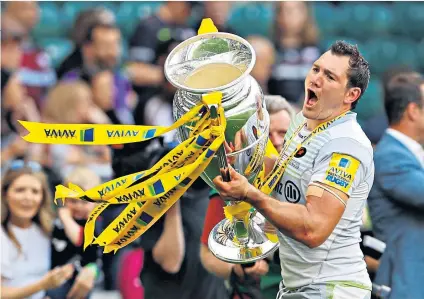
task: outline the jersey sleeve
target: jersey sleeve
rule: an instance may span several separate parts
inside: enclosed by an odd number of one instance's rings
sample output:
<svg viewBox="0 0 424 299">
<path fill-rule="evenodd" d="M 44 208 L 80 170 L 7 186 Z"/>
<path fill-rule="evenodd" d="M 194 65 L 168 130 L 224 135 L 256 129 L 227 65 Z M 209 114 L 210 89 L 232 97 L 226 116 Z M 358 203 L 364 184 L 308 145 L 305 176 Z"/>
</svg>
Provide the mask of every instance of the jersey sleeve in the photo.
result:
<svg viewBox="0 0 424 299">
<path fill-rule="evenodd" d="M 364 146 L 358 142 L 350 138 L 339 138 L 330 141 L 321 149 L 314 163 L 310 183 L 317 182 L 330 186 L 339 190 L 350 196 L 354 191 L 370 172 L 370 168 L 372 164 L 372 153 Z"/>
</svg>

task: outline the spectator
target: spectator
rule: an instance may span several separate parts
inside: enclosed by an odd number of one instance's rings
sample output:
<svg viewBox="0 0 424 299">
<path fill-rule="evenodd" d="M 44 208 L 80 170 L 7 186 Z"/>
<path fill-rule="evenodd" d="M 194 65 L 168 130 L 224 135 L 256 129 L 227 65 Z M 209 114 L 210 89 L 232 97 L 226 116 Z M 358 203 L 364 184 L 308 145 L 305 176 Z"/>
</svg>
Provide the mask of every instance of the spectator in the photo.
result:
<svg viewBox="0 0 424 299">
<path fill-rule="evenodd" d="M 119 29 L 112 24 L 98 23 L 88 28 L 81 50 L 83 58 L 83 63 L 63 75 L 62 81 L 68 81 L 80 79 L 88 83 L 92 90 L 94 103 L 104 111 L 113 123 L 118 124 L 130 124 L 134 123 L 131 111 L 132 99 L 131 86 L 127 79 L 115 69 L 118 67 L 121 56 L 121 34 Z"/>
<path fill-rule="evenodd" d="M 139 245 L 144 251 L 144 266 L 140 276 L 144 288 L 145 298 L 189 299 L 194 298 L 210 299 L 215 298 L 225 298 L 226 291 L 222 281 L 207 272 L 202 266 L 199 259 L 199 241 L 207 203 L 207 189 L 195 189 L 191 187 L 178 202 L 173 205 L 164 216 L 138 239 Z M 146 165 L 146 162 L 139 159 L 140 152 L 134 153 L 126 159 L 120 174 L 124 175 L 132 173 L 145 167 L 150 168 L 170 150 L 162 148 L 150 153 L 150 165 Z M 129 278 L 121 277 L 120 280 Z"/>
<path fill-rule="evenodd" d="M 244 269 L 239 265 L 231 264 L 218 259 L 208 250 L 208 238 L 211 231 L 219 222 L 225 218 L 223 210 L 224 206 L 224 202 L 216 190 L 211 190 L 209 203 L 206 216 L 202 235 L 200 252 L 201 262 L 208 271 L 224 279 L 230 279 L 233 288 L 241 289 L 242 294 L 233 293 L 231 298 L 238 298 L 234 296 L 240 296 L 240 298 L 257 298 L 255 297 L 249 297 L 243 290 L 247 291 L 246 287 L 248 284 L 242 280 L 244 275 L 256 279 L 261 275 L 261 293 L 267 298 L 274 298 L 278 292 L 281 279 L 280 268 L 278 261 L 278 254 L 268 262 L 264 260 L 257 261 L 254 266 Z M 271 118 L 270 127 L 270 140 L 279 152 L 281 150 L 285 134 L 291 119 L 295 116 L 295 112 L 288 102 L 283 98 L 279 96 L 268 96 L 264 99 Z M 250 286 L 250 291 L 255 288 L 255 283 Z M 256 282 L 256 289 L 259 287 Z"/>
<path fill-rule="evenodd" d="M 374 237 L 371 218 L 370 216 L 368 204 L 367 205 L 364 211 L 363 224 L 361 230 L 361 238 L 362 242 L 360 243 L 362 251 L 363 251 L 369 274 L 372 281 L 374 281 L 377 270 L 379 266 L 379 260 L 382 254 L 364 245 L 364 240 L 365 236 L 369 236 Z M 364 131 L 370 140 L 374 149 L 384 134 L 388 127 L 388 122 L 386 113 L 384 112 L 376 115 L 364 121 L 363 124 Z M 414 72 L 409 66 L 399 65 L 391 67 L 383 73 L 382 80 L 382 84 L 384 95 L 389 94 L 390 81 L 397 76 L 403 74 L 407 74 L 410 76 L 420 76 L 419 74 Z M 384 99 L 380 100 L 384 102 Z"/>
<path fill-rule="evenodd" d="M 263 93 L 268 94 L 268 84 L 271 74 L 273 65 L 275 61 L 275 49 L 272 43 L 267 39 L 263 37 L 259 36 L 248 36 L 247 40 L 252 46 L 256 54 L 256 62 L 251 72 L 251 76 L 256 79 L 262 89 Z"/>
<path fill-rule="evenodd" d="M 39 21 L 39 7 L 37 1 L 11 1 L 6 4 L 5 14 L 20 23 L 24 31 L 23 55 L 20 66 L 19 74 L 22 84 L 26 87 L 27 93 L 34 100 L 40 110 L 43 104 L 43 100 L 49 88 L 53 86 L 56 82 L 56 75 L 52 67 L 51 67 L 49 58 L 46 52 L 34 44 L 30 37 L 31 31 Z"/>
<path fill-rule="evenodd" d="M 1 211 L 1 242 L 2 246 L 1 259 L 1 276 L 2 298 L 28 298 L 33 299 L 44 298 L 45 291 L 60 286 L 73 275 L 73 265 L 67 265 L 50 270 L 50 235 L 52 228 L 52 222 L 53 214 L 51 208 L 51 197 L 45 176 L 41 170 L 41 166 L 35 162 L 25 162 L 21 160 L 14 160 L 2 178 Z"/>
<path fill-rule="evenodd" d="M 14 134 L 16 124 L 13 121 L 15 118 L 20 105 L 23 101 L 25 97 L 25 91 L 19 80 L 16 72 L 19 68 L 20 62 L 22 55 L 21 45 L 25 34 L 22 26 L 13 19 L 6 15 L 1 18 L 1 53 L 2 57 L 1 62 L 1 114 L 2 126 L 1 130 L 2 142 L 2 165 L 7 161 L 25 153 L 27 147 L 26 142 Z M 15 146 L 4 147 L 10 143 Z"/>
<path fill-rule="evenodd" d="M 270 127 L 269 136 L 270 140 L 279 153 L 282 149 L 283 144 L 285 136 L 289 127 L 290 120 L 296 115 L 296 111 L 294 109 L 285 99 L 280 96 L 273 96 L 269 95 L 265 97 L 265 102 L 267 110 L 270 115 Z"/>
<path fill-rule="evenodd" d="M 317 46 L 318 38 L 317 28 L 313 19 L 309 4 L 301 1 L 293 1 L 291 2 L 275 2 L 276 8 L 274 27 L 273 39 L 277 52 L 277 59 L 269 83 L 269 93 L 284 96 L 290 103 L 298 103 L 303 100 L 304 92 L 304 80 L 310 69 L 314 61 L 320 57 L 320 52 Z"/>
<path fill-rule="evenodd" d="M 121 56 L 121 31 L 111 22 L 94 22 L 87 30 L 80 48 L 82 54 L 83 60 L 82 64 L 63 75 L 62 79 L 63 81 L 80 79 L 88 83 L 91 88 L 94 103 L 106 113 L 112 123 L 117 124 L 134 124 L 134 119 L 132 114 L 133 102 L 134 98 L 131 89 L 131 85 L 127 78 L 116 70 Z M 103 268 L 105 275 L 105 288 L 110 289 L 115 289 L 114 279 L 115 273 L 113 268 L 114 254 L 103 254 Z M 103 214 L 104 225 L 107 225 L 125 208 L 122 206 L 115 205 L 107 207 Z M 121 157 L 127 155 L 126 146 L 120 149 L 116 146 L 112 147 L 112 156 L 116 156 Z M 111 175 L 109 165 L 102 170 L 102 174 L 98 173 L 102 178 Z M 115 171 L 121 167 L 114 162 L 112 168 L 114 177 L 119 177 L 119 174 Z M 141 143 L 134 143 L 135 146 Z M 133 144 L 127 146 L 131 148 Z M 96 167 L 96 171 L 101 170 Z"/>
<path fill-rule="evenodd" d="M 202 19 L 207 18 L 211 18 L 220 33 L 221 32 L 231 33 L 235 34 L 235 31 L 230 27 L 229 27 L 227 23 L 229 18 L 229 14 L 231 9 L 232 3 L 229 1 L 206 1 L 202 2 L 203 8 L 203 15 L 200 20 L 196 24 L 194 28 L 196 32 L 200 27 Z"/>
<path fill-rule="evenodd" d="M 381 259 L 375 280 L 377 284 L 391 286 L 391 298 L 424 298 L 424 291 L 422 284 L 424 277 L 424 252 L 421 248 L 423 244 L 424 224 L 422 215 L 424 210 L 424 152 L 423 148 L 424 140 L 424 80 L 415 73 L 401 74 L 390 80 L 385 97 L 385 107 L 389 123 L 389 127 L 377 146 L 375 152 L 375 181 L 368 200 L 374 233 L 376 237 L 386 243 L 386 248 Z"/>
<path fill-rule="evenodd" d="M 64 205 L 58 209 L 58 213 L 59 217 L 55 219 L 52 236 L 51 249 L 52 254 L 51 257 L 52 268 L 59 267 L 68 263 L 73 264 L 75 269 L 74 276 L 63 285 L 56 289 L 47 292 L 49 299 L 78 298 L 88 298 L 94 286 L 99 270 L 97 263 L 100 258 L 100 253 L 97 247 L 90 246 L 83 250 L 84 232 L 84 227 L 90 213 L 95 205 L 94 203 L 70 198 L 64 199 Z M 80 187 L 84 190 L 88 190 L 101 184 L 101 181 L 97 174 L 87 167 L 76 167 L 69 175 L 64 182 L 65 184 L 72 183 Z"/>
<path fill-rule="evenodd" d="M 375 147 L 384 134 L 389 125 L 386 113 L 384 111 L 377 114 L 368 119 L 364 120 L 362 124 L 364 131 L 372 143 L 374 148 Z M 391 79 L 401 74 L 414 74 L 419 76 L 419 74 L 414 72 L 412 68 L 408 66 L 404 65 L 396 65 L 387 69 L 383 74 L 381 80 L 382 82 L 383 94 L 387 94 L 389 86 Z M 374 99 L 383 101 L 385 99 Z"/>
<path fill-rule="evenodd" d="M 81 12 L 75 20 L 73 28 L 71 35 L 71 38 L 75 45 L 75 47 L 72 53 L 66 57 L 57 70 L 57 75 L 59 79 L 66 73 L 72 69 L 80 67 L 83 63 L 83 58 L 81 50 L 87 35 L 87 31 L 92 27 L 97 25 L 114 26 L 115 24 L 115 17 L 113 13 L 106 9 L 102 7 L 98 7 L 94 8 L 91 8 Z"/>
<path fill-rule="evenodd" d="M 88 85 L 82 81 L 76 81 L 74 82 L 61 82 L 49 92 L 43 114 L 43 121 L 50 123 L 78 124 L 91 123 L 108 123 L 109 119 L 93 102 L 92 97 L 92 93 Z M 54 171 L 60 175 L 62 179 L 66 178 L 71 171 L 78 165 L 89 165 L 104 181 L 112 178 L 111 158 L 110 149 L 106 146 L 80 146 L 60 144 L 52 144 L 48 146 L 49 160 L 45 163 L 54 169 Z"/>
<path fill-rule="evenodd" d="M 173 114 L 173 109 L 172 105 L 174 96 L 176 89 L 173 85 L 168 82 L 163 85 L 162 91 L 146 101 L 144 111 L 145 111 L 143 124 L 151 126 L 170 126 L 174 123 Z M 169 145 L 172 146 L 176 145 L 176 140 L 175 135 L 176 129 L 163 135 L 164 142 Z"/>
<path fill-rule="evenodd" d="M 17 123 L 17 119 L 22 120 L 39 121 L 39 113 L 32 98 L 28 97 L 26 91 L 19 78 L 19 69 L 22 56 L 22 43 L 26 33 L 23 26 L 13 18 L 6 14 L 1 18 L 1 41 L 1 54 L 2 56 L 1 63 L 1 123 L 2 121 L 1 134 L 2 138 L 1 147 L 2 152 L 1 163 L 3 167 L 7 162 L 16 158 L 22 158 L 30 154 L 32 159 L 39 159 L 41 146 L 34 144 L 30 145 L 17 135 L 18 131 L 20 127 Z"/>
<path fill-rule="evenodd" d="M 141 20 L 135 29 L 133 34 L 129 42 L 129 63 L 126 69 L 129 76 L 139 97 L 139 104 L 156 94 L 165 81 L 164 71 L 162 66 L 170 47 L 176 42 L 180 42 L 197 34 L 191 29 L 186 24 L 190 16 L 192 8 L 195 2 L 168 1 L 161 6 L 157 13 Z M 144 114 L 142 107 L 137 107 L 135 111 L 135 116 L 136 124 L 140 124 Z"/>
</svg>

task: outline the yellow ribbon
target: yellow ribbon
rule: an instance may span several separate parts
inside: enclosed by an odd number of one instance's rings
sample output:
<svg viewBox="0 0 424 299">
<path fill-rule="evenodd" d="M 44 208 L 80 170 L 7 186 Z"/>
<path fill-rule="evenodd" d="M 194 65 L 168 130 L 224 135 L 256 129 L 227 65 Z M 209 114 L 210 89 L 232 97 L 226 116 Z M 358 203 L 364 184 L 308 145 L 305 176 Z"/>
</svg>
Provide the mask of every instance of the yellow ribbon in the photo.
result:
<svg viewBox="0 0 424 299">
<path fill-rule="evenodd" d="M 151 168 L 121 177 L 105 183 L 86 191 L 71 183 L 67 187 L 60 185 L 56 186 L 55 203 L 59 199 L 74 198 L 99 203 L 89 216 L 84 231 L 84 249 L 91 244 L 96 244 L 104 247 L 104 252 L 115 251 L 122 247 L 127 245 L 143 234 L 149 228 L 179 199 L 206 168 L 225 139 L 226 120 L 221 102 L 223 93 L 215 92 L 202 97 L 202 102 L 195 106 L 172 125 L 168 127 L 156 126 L 71 124 L 49 124 L 23 121 L 19 122 L 30 132 L 22 138 L 28 142 L 52 144 L 97 145 L 108 145 L 140 142 L 162 135 L 183 125 L 190 129 L 189 138 L 172 150 Z M 111 204 L 127 204 L 126 208 L 96 239 L 94 236 L 96 218 Z M 206 19 L 199 30 L 199 34 L 217 32 L 216 28 L 211 21 Z M 210 119 L 209 105 L 217 105 L 219 123 Z M 245 214 L 246 205 L 241 205 L 232 211 L 238 216 Z M 272 147 L 267 146 L 268 152 L 272 152 Z"/>
<path fill-rule="evenodd" d="M 52 124 L 22 121 L 19 121 L 24 128 L 30 133 L 22 138 L 28 142 L 34 143 L 57 144 L 88 145 L 107 145 L 131 143 L 145 141 L 160 136 L 181 126 L 199 116 L 199 112 L 204 106 L 200 103 L 183 116 L 172 125 L 168 127 L 156 126 L 119 125 L 105 125 L 95 124 L 91 125 L 85 124 Z"/>
<path fill-rule="evenodd" d="M 189 122 L 194 124 L 189 138 L 175 148 L 148 170 L 141 171 L 112 180 L 86 191 L 71 183 L 67 187 L 60 185 L 56 186 L 55 200 L 70 198 L 100 203 L 90 214 L 84 229 L 84 249 L 91 244 L 103 246 L 105 252 L 115 251 L 120 248 L 129 244 L 141 235 L 152 225 L 178 200 L 205 169 L 213 158 L 217 149 L 223 144 L 226 125 L 224 110 L 221 105 L 222 93 L 216 92 L 203 96 L 202 103 L 195 106 L 170 127 L 122 126 L 96 125 L 92 141 L 87 141 L 87 135 L 77 133 L 84 125 L 43 124 L 39 123 L 21 122 L 30 132 L 24 139 L 32 142 L 61 144 L 66 132 L 75 132 L 72 136 L 80 137 L 84 135 L 86 140 L 75 138 L 68 138 L 66 144 L 109 144 L 103 133 L 118 127 L 130 128 L 143 136 L 138 141 L 156 137 Z M 126 208 L 96 239 L 94 236 L 96 218 L 111 204 L 127 204 Z M 210 119 L 209 105 L 216 105 L 218 109 L 218 125 Z M 46 137 L 45 131 L 52 132 L 61 132 L 58 138 Z M 134 136 L 127 136 L 123 135 L 118 143 L 130 142 Z M 151 130 L 155 131 L 147 136 L 140 133 Z"/>
</svg>

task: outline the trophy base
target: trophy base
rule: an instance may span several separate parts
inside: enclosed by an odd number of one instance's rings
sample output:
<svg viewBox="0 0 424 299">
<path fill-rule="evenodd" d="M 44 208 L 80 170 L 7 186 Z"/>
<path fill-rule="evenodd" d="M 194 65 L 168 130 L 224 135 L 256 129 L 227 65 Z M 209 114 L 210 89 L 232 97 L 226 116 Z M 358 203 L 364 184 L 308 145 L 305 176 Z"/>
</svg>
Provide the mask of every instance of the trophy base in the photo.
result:
<svg viewBox="0 0 424 299">
<path fill-rule="evenodd" d="M 251 263 L 264 258 L 274 253 L 279 247 L 279 243 L 272 242 L 259 227 L 249 227 L 249 241 L 245 244 L 241 244 L 235 240 L 232 223 L 228 219 L 224 219 L 217 224 L 210 233 L 208 240 L 208 247 L 215 257 L 226 262 L 237 264 Z"/>
</svg>

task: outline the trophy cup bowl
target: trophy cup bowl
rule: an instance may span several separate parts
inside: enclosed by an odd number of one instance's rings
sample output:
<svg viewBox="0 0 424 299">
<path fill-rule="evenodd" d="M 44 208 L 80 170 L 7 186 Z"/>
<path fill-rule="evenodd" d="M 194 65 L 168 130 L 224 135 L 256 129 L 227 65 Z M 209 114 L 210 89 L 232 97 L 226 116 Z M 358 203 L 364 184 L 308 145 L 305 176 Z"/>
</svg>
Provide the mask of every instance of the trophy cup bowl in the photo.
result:
<svg viewBox="0 0 424 299">
<path fill-rule="evenodd" d="M 208 185 L 215 189 L 212 179 L 221 174 L 222 161 L 230 160 L 234 169 L 248 179 L 252 184 L 262 167 L 269 131 L 269 115 L 265 106 L 263 92 L 254 78 L 250 76 L 256 57 L 252 46 L 245 40 L 239 36 L 227 33 L 214 32 L 199 35 L 191 38 L 177 45 L 169 55 L 166 60 L 164 69 L 167 80 L 177 88 L 173 103 L 173 114 L 175 121 L 201 101 L 203 95 L 211 92 L 220 91 L 223 95 L 222 104 L 227 122 L 225 133 L 225 139 L 228 144 L 239 144 L 236 150 L 226 155 L 223 146 L 217 153 L 201 176 Z M 208 245 L 213 254 L 221 260 L 234 263 L 249 263 L 262 258 L 274 252 L 278 247 L 278 243 L 271 242 L 263 231 L 264 217 L 252 209 L 249 216 L 249 224 L 241 223 L 239 218 L 232 221 L 224 219 L 213 229 L 209 237 Z M 189 136 L 190 131 L 187 127 L 196 125 L 191 123 L 179 128 L 177 134 L 180 141 L 186 140 Z M 226 203 L 230 205 L 235 203 Z"/>
</svg>

